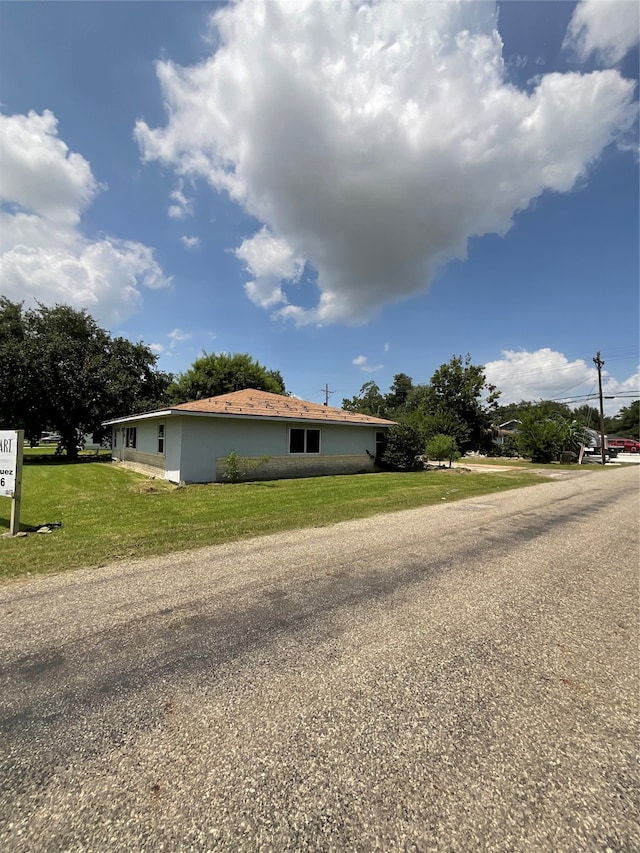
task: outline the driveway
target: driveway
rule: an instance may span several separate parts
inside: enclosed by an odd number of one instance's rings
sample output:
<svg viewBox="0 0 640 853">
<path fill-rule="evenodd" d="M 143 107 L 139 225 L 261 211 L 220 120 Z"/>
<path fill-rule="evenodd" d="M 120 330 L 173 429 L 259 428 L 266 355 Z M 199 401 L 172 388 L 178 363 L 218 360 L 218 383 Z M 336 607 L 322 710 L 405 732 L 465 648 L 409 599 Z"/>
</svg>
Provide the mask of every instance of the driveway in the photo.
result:
<svg viewBox="0 0 640 853">
<path fill-rule="evenodd" d="M 153 559 L 10 584 L 0 589 L 0 850 L 11 851 L 444 851 L 639 851 L 637 776 L 638 668 L 638 468 L 607 469 L 496 495 Z"/>
</svg>

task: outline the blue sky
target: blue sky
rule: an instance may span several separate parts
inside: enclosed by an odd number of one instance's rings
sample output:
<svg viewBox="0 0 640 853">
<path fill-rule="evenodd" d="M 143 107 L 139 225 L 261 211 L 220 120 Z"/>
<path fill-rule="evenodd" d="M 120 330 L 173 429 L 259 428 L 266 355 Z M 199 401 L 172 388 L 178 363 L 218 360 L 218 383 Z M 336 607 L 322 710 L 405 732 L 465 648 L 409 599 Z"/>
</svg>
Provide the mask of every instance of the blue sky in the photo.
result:
<svg viewBox="0 0 640 853">
<path fill-rule="evenodd" d="M 602 0 L 584 2 L 430 3 L 254 3 L 229 5 L 185 2 L 0 3 L 0 144 L 0 292 L 12 299 L 85 308 L 110 332 L 152 345 L 162 369 L 181 373 L 204 351 L 246 352 L 283 376 L 289 392 L 322 403 L 326 385 L 334 406 L 372 380 L 385 392 L 400 371 L 423 383 L 455 354 L 468 354 L 504 392 L 501 400 L 583 398 L 597 389 L 593 355 L 601 351 L 609 413 L 640 395 L 638 363 L 638 3 Z"/>
</svg>

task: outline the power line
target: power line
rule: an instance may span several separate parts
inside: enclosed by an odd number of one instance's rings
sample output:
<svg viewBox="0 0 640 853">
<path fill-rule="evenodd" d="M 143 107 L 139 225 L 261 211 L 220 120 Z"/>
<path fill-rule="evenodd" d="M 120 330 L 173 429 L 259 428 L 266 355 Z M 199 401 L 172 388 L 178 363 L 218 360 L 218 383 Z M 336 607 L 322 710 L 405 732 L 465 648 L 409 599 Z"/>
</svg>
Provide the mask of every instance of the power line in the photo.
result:
<svg viewBox="0 0 640 853">
<path fill-rule="evenodd" d="M 570 403 L 582 401 L 585 402 L 592 399 L 598 399 L 598 393 L 594 392 L 593 393 L 582 395 L 577 395 L 570 397 L 551 398 L 553 402 L 564 403 Z M 604 399 L 640 399 L 640 394 L 636 392 L 637 393 L 626 393 L 610 395 L 605 394 Z"/>
</svg>

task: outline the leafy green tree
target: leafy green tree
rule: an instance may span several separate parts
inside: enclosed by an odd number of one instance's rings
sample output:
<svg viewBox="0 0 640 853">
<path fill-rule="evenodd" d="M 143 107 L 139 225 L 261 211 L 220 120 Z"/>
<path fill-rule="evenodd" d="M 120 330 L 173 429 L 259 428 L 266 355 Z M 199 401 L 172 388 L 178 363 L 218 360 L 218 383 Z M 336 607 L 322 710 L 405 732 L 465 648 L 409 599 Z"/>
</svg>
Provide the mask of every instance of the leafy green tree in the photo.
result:
<svg viewBox="0 0 640 853">
<path fill-rule="evenodd" d="M 452 462 L 460 457 L 455 438 L 444 434 L 436 434 L 427 443 L 425 450 L 425 454 L 428 459 L 435 459 L 439 463 L 444 459 L 448 459 L 449 463 L 449 468 L 451 468 Z"/>
<path fill-rule="evenodd" d="M 286 391 L 283 379 L 279 371 L 269 370 L 254 359 L 249 354 L 205 353 L 184 373 L 179 375 L 169 386 L 167 393 L 171 403 L 176 404 L 203 399 L 250 388 L 285 395 Z"/>
<path fill-rule="evenodd" d="M 526 457 L 537 463 L 547 463 L 561 458 L 563 453 L 570 451 L 578 451 L 581 445 L 589 440 L 584 427 L 574 419 L 570 419 L 557 415 L 548 415 L 548 408 L 541 404 L 522 413 L 521 420 L 515 439 L 519 452 Z"/>
<path fill-rule="evenodd" d="M 39 437 L 44 427 L 38 405 L 39 399 L 38 377 L 30 358 L 32 350 L 31 339 L 20 303 L 13 303 L 4 297 L 0 298 L 0 428 L 23 428 L 27 438 L 35 439 Z"/>
<path fill-rule="evenodd" d="M 102 401 L 104 393 L 101 374 L 109 337 L 86 312 L 73 310 L 70 306 L 58 305 L 52 308 L 41 305 L 38 310 L 26 312 L 27 323 L 32 337 L 31 362 L 35 367 L 40 404 L 44 422 L 61 435 L 62 445 L 70 458 L 77 456 L 77 447 L 81 434 L 99 427 L 104 411 Z"/>
<path fill-rule="evenodd" d="M 496 406 L 500 392 L 494 386 L 487 383 L 483 366 L 472 364 L 468 354 L 464 359 L 460 356 L 455 356 L 435 372 L 423 394 L 421 403 L 427 416 L 426 429 L 430 437 L 438 433 L 448 434 L 455 438 L 459 449 L 463 453 L 470 449 L 479 449 L 489 442 L 491 413 Z"/>
<path fill-rule="evenodd" d="M 343 399 L 342 408 L 348 411 L 379 417 L 387 417 L 385 399 L 381 393 L 379 386 L 373 381 L 367 381 L 361 388 L 359 394 L 350 399 Z"/>
<path fill-rule="evenodd" d="M 614 417 L 606 419 L 605 424 L 605 431 L 610 434 L 633 439 L 640 440 L 640 400 L 636 400 L 629 405 L 622 408 Z"/>
<path fill-rule="evenodd" d="M 531 407 L 531 403 L 524 401 L 497 406 L 493 410 L 491 416 L 491 421 L 493 425 L 498 426 L 509 421 L 519 419 L 522 413 Z"/>
<path fill-rule="evenodd" d="M 415 460 L 422 452 L 424 444 L 421 434 L 412 424 L 405 422 L 399 422 L 388 430 L 386 447 L 381 460 L 384 465 L 395 469 L 412 470 L 415 466 Z"/>
<path fill-rule="evenodd" d="M 522 412 L 521 421 L 516 438 L 518 449 L 521 455 L 536 463 L 547 463 L 558 457 L 561 451 L 563 442 L 563 430 L 561 425 L 555 420 L 533 410 Z"/>
<path fill-rule="evenodd" d="M 599 409 L 593 407 L 585 404 L 573 410 L 572 417 L 579 423 L 586 427 L 593 429 L 599 429 L 600 421 Z"/>
<path fill-rule="evenodd" d="M 389 418 L 397 418 L 407 411 L 408 407 L 408 402 L 410 394 L 413 389 L 413 381 L 406 373 L 399 373 L 394 376 L 394 380 L 389 392 L 385 398 L 385 409 Z"/>
<path fill-rule="evenodd" d="M 519 419 L 523 413 L 533 410 L 541 416 L 548 417 L 556 416 L 568 419 L 577 418 L 576 413 L 572 411 L 567 404 L 549 400 L 535 401 L 522 401 L 502 406 L 496 406 L 493 410 L 491 416 L 492 423 L 497 425 L 515 419 Z"/>
<path fill-rule="evenodd" d="M 112 339 L 87 313 L 61 304 L 51 308 L 41 305 L 25 312 L 22 306 L 4 299 L 0 303 L 0 356 L 13 366 L 20 381 L 11 386 L 4 382 L 0 385 L 0 419 L 3 426 L 25 429 L 28 438 L 37 438 L 44 428 L 52 429 L 61 435 L 61 444 L 71 458 L 76 458 L 78 442 L 85 432 L 100 432 L 102 421 L 115 416 L 143 410 L 145 402 L 162 396 L 169 378 L 155 370 L 157 358 L 144 344 L 133 344 L 121 338 Z"/>
<path fill-rule="evenodd" d="M 582 445 L 586 445 L 589 442 L 590 438 L 584 425 L 580 423 L 575 419 L 559 419 L 563 429 L 561 436 L 562 440 L 562 452 L 569 451 L 578 451 Z"/>
<path fill-rule="evenodd" d="M 104 355 L 102 375 L 106 396 L 104 402 L 112 412 L 123 415 L 151 411 L 167 404 L 167 390 L 173 380 L 172 374 L 157 370 L 155 366 L 157 358 L 142 342 L 134 343 L 122 337 L 107 340 Z"/>
</svg>

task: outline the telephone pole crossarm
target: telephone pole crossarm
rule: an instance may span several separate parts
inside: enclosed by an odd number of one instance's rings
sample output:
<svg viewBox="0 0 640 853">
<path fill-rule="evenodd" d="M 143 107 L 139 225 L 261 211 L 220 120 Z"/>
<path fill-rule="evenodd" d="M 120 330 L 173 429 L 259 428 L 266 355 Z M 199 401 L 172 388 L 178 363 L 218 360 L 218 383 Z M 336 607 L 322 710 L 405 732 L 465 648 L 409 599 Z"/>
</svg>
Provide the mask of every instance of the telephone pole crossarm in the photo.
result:
<svg viewBox="0 0 640 853">
<path fill-rule="evenodd" d="M 333 391 L 329 389 L 328 384 L 325 384 L 325 386 L 321 391 L 325 394 L 325 398 L 324 405 L 328 407 L 329 396 L 334 393 Z"/>
</svg>

